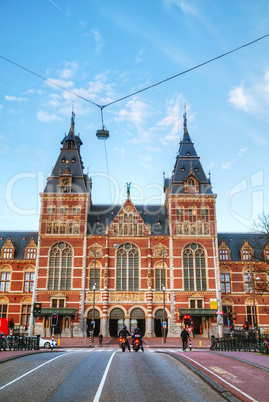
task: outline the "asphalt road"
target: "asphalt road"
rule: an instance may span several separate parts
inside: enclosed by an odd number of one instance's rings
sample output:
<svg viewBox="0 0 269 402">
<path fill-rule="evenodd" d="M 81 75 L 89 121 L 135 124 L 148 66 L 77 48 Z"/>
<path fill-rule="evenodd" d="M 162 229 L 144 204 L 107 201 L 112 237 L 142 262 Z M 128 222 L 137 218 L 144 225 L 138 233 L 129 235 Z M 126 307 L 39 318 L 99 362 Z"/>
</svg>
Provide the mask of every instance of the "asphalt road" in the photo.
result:
<svg viewBox="0 0 269 402">
<path fill-rule="evenodd" d="M 0 400 L 11 402 L 36 401 L 40 402 L 45 401 L 53 402 L 61 400 L 70 401 L 121 402 L 172 401 L 200 401 L 213 402 L 225 400 L 179 361 L 169 355 L 148 350 L 144 353 L 127 352 L 123 353 L 119 350 L 107 349 L 83 349 L 64 352 L 53 352 L 26 356 L 1 364 L 0 387 Z"/>
</svg>

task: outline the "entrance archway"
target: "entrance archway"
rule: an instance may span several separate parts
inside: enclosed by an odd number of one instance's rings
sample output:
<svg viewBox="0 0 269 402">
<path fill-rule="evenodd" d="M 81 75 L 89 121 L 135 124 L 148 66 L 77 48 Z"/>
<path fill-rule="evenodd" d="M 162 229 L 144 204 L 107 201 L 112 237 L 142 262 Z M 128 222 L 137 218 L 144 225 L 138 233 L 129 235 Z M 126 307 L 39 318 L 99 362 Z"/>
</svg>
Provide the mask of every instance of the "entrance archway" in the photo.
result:
<svg viewBox="0 0 269 402">
<path fill-rule="evenodd" d="M 99 335 L 100 331 L 100 314 L 98 310 L 94 309 L 94 323 L 95 321 L 94 335 L 95 337 Z M 87 336 L 89 336 L 89 331 L 91 326 L 92 318 L 92 311 L 93 311 L 92 309 L 88 311 L 87 318 Z"/>
<path fill-rule="evenodd" d="M 111 337 L 113 337 L 118 336 L 119 330 L 119 325 L 121 326 L 124 322 L 124 311 L 119 308 L 115 308 L 110 312 L 109 327 L 109 332 Z"/>
<path fill-rule="evenodd" d="M 145 331 L 145 315 L 144 311 L 140 308 L 136 308 L 132 310 L 130 316 L 131 320 L 130 321 L 130 332 L 134 332 L 134 330 L 137 326 L 141 331 L 142 335 L 144 335 Z"/>
<path fill-rule="evenodd" d="M 154 330 L 156 337 L 162 337 L 162 329 L 163 313 L 163 309 L 160 309 L 155 312 L 154 325 Z M 165 317 L 167 325 L 166 331 L 166 335 L 168 331 L 168 325 L 167 314 L 165 311 Z"/>
</svg>

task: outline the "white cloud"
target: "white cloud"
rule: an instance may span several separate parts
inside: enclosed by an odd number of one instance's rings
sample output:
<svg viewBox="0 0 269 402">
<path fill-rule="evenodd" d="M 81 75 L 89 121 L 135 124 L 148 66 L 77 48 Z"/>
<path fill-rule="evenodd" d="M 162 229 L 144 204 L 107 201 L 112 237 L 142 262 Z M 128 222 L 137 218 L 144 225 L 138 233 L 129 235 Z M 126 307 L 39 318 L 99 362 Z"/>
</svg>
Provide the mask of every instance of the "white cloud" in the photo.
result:
<svg viewBox="0 0 269 402">
<path fill-rule="evenodd" d="M 104 41 L 98 29 L 92 29 L 91 31 L 94 37 L 96 46 L 96 52 L 100 53 L 104 45 Z"/>
<path fill-rule="evenodd" d="M 238 157 L 234 159 L 231 161 L 227 161 L 223 163 L 222 162 L 221 168 L 227 170 L 228 168 L 229 170 L 231 166 L 238 161 L 239 161 L 240 157 L 241 159 L 243 155 L 247 150 L 246 146 L 245 148 L 242 148 L 239 150 Z"/>
<path fill-rule="evenodd" d="M 179 7 L 184 14 L 198 15 L 198 12 L 195 7 L 192 6 L 194 5 L 190 5 L 190 1 L 186 0 L 164 0 L 164 5 L 168 7 L 169 7 L 172 5 Z"/>
<path fill-rule="evenodd" d="M 71 81 L 67 81 L 60 79 L 48 78 L 49 81 L 46 81 L 46 84 L 51 87 L 56 88 L 56 86 L 59 86 L 63 88 L 69 89 L 74 86 L 74 83 Z"/>
<path fill-rule="evenodd" d="M 246 94 L 242 86 L 240 86 L 229 91 L 229 97 L 228 102 L 233 105 L 236 109 L 242 110 L 246 112 L 250 111 L 249 110 L 249 106 L 251 102 L 251 101 L 250 97 Z"/>
<path fill-rule="evenodd" d="M 145 47 L 143 46 L 140 50 L 135 58 L 135 63 L 138 64 L 142 62 L 143 60 L 143 58 L 142 57 L 145 52 Z"/>
<path fill-rule="evenodd" d="M 5 98 L 8 101 L 23 102 L 28 101 L 28 99 L 26 98 L 20 97 L 10 96 L 6 95 Z"/>
<path fill-rule="evenodd" d="M 57 115 L 48 113 L 43 110 L 39 110 L 37 114 L 37 118 L 39 121 L 46 122 L 60 121 L 63 120 L 59 117 Z"/>
</svg>

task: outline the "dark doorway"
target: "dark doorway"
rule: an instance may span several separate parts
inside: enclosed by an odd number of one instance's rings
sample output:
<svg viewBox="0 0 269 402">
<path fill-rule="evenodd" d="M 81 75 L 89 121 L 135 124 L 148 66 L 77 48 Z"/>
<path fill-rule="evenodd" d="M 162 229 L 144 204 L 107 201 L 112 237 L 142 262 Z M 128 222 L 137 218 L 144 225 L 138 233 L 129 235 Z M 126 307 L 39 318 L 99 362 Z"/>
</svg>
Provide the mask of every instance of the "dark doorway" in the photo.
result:
<svg viewBox="0 0 269 402">
<path fill-rule="evenodd" d="M 95 324 L 94 333 L 94 337 L 98 336 L 100 332 L 100 315 L 99 311 L 95 309 L 94 314 L 94 320 Z M 89 337 L 90 334 L 89 333 L 91 327 L 92 317 L 92 311 L 94 310 L 90 310 L 87 315 L 87 336 Z"/>
<path fill-rule="evenodd" d="M 158 309 L 155 314 L 154 325 L 154 332 L 156 336 L 157 337 L 161 337 L 163 336 L 162 329 L 163 313 L 163 309 Z M 167 314 L 165 311 L 166 329 L 166 335 L 167 337 L 168 329 L 168 323 Z"/>
<path fill-rule="evenodd" d="M 132 324 L 135 323 L 136 323 L 136 325 L 140 330 L 143 336 L 145 333 L 145 315 L 144 311 L 140 308 L 136 308 L 132 310 L 130 315 L 131 321 L 130 319 L 131 327 L 130 329 L 132 333 L 134 328 Z"/>
<path fill-rule="evenodd" d="M 119 308 L 115 308 L 110 312 L 109 327 L 109 332 L 111 337 L 119 336 L 118 335 L 118 331 L 119 327 L 118 325 L 120 320 L 122 325 L 124 322 L 124 312 Z"/>
<path fill-rule="evenodd" d="M 201 335 L 203 334 L 202 323 L 202 317 L 196 316 L 194 317 L 193 318 L 194 334 L 195 335 Z"/>
</svg>

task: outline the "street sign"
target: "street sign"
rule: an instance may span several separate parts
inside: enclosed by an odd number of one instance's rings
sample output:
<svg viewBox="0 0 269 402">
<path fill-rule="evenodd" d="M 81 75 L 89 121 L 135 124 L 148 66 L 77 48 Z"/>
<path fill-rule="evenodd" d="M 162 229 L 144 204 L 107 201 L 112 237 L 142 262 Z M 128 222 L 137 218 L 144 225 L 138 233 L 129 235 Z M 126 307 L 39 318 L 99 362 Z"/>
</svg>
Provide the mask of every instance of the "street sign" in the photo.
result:
<svg viewBox="0 0 269 402">
<path fill-rule="evenodd" d="M 95 328 L 95 321 L 92 321 L 91 324 L 92 328 Z"/>
<path fill-rule="evenodd" d="M 189 335 L 191 335 L 193 331 L 193 327 L 187 327 L 187 332 L 188 330 Z"/>
<path fill-rule="evenodd" d="M 167 323 L 165 322 L 163 322 L 162 325 L 163 328 L 166 328 L 167 327 Z"/>
<path fill-rule="evenodd" d="M 223 317 L 220 315 L 218 315 L 217 318 L 217 323 L 218 325 L 222 325 L 223 323 Z"/>
<path fill-rule="evenodd" d="M 215 314 L 219 314 L 223 315 L 224 313 L 221 311 L 216 311 Z"/>
</svg>

